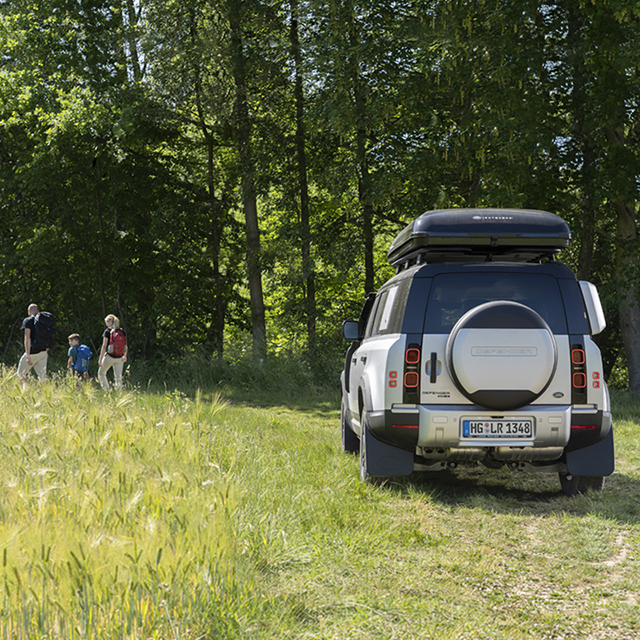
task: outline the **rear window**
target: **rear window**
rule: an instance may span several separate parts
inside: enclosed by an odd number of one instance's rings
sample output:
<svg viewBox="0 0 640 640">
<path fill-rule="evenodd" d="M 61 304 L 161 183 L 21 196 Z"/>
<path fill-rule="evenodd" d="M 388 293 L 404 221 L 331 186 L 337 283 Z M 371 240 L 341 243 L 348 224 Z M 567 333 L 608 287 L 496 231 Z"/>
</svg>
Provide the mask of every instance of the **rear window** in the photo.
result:
<svg viewBox="0 0 640 640">
<path fill-rule="evenodd" d="M 553 276 L 542 274 L 490 272 L 462 273 L 442 274 L 434 277 L 426 313 L 424 332 L 430 334 L 449 333 L 457 321 L 468 311 L 482 303 L 503 300 L 518 302 L 531 308 L 540 314 L 555 334 L 567 334 L 567 326 L 563 303 L 558 282 Z"/>
</svg>

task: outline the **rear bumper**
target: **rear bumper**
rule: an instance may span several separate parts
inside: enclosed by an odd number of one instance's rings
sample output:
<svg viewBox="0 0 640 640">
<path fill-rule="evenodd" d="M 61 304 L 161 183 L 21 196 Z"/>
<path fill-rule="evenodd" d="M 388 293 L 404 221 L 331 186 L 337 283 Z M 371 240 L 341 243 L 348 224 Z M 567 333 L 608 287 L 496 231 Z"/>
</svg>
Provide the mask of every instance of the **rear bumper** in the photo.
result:
<svg viewBox="0 0 640 640">
<path fill-rule="evenodd" d="M 571 419 L 571 432 L 569 441 L 566 447 L 567 452 L 575 451 L 595 444 L 603 440 L 611 432 L 612 426 L 612 417 L 610 411 L 582 411 L 573 413 Z"/>
<path fill-rule="evenodd" d="M 543 448 L 562 447 L 567 451 L 573 451 L 590 446 L 604 439 L 611 430 L 611 413 L 587 409 L 572 411 L 572 405 L 535 405 L 500 414 L 469 405 L 394 405 L 390 410 L 368 412 L 371 434 L 379 440 L 405 450 L 415 451 L 417 447 L 447 449 L 500 447 Z M 510 417 L 533 418 L 535 426 L 534 438 L 528 439 L 488 438 L 464 438 L 461 434 L 462 420 L 466 418 L 483 418 L 490 419 Z"/>
</svg>

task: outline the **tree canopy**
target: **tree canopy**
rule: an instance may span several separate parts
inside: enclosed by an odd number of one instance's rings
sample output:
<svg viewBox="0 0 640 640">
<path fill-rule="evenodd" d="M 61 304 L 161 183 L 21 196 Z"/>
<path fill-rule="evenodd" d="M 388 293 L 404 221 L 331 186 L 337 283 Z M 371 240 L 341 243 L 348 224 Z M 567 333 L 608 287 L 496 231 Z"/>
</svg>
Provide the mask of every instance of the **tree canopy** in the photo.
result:
<svg viewBox="0 0 640 640">
<path fill-rule="evenodd" d="M 283 352 L 337 360 L 342 349 L 339 322 L 357 314 L 364 296 L 392 275 L 385 256 L 390 239 L 407 223 L 427 209 L 457 206 L 528 207 L 554 211 L 570 222 L 574 242 L 562 259 L 600 287 L 610 326 L 600 339 L 609 378 L 640 393 L 640 313 L 638 304 L 639 68 L 640 8 L 630 0 L 493 1 L 291 0 L 16 0 L 0 2 L 0 219 L 2 258 L 0 330 L 5 360 L 14 357 L 20 342 L 19 323 L 32 300 L 57 314 L 58 326 L 98 339 L 106 313 L 117 313 L 129 333 L 133 354 L 146 359 L 177 358 L 194 351 L 219 358 L 248 349 L 258 357 Z"/>
</svg>

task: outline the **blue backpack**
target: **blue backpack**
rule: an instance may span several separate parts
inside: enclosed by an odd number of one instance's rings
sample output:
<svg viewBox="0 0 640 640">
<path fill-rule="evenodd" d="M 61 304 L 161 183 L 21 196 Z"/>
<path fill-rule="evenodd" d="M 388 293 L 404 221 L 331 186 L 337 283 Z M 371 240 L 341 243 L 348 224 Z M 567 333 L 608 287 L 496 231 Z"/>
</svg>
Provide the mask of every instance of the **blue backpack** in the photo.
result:
<svg viewBox="0 0 640 640">
<path fill-rule="evenodd" d="M 76 351 L 76 359 L 73 365 L 74 370 L 83 373 L 87 371 L 88 369 L 89 360 L 93 355 L 91 351 L 88 346 L 82 344 L 75 347 Z"/>
</svg>

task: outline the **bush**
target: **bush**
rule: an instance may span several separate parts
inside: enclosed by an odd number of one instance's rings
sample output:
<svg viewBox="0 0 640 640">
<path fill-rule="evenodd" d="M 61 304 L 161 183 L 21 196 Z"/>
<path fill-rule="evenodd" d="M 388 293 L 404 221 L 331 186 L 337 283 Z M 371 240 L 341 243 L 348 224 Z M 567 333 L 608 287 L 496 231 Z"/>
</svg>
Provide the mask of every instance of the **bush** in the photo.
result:
<svg viewBox="0 0 640 640">
<path fill-rule="evenodd" d="M 207 391 L 220 391 L 228 396 L 260 402 L 295 402 L 299 404 L 306 399 L 331 398 L 339 396 L 340 363 L 320 360 L 310 363 L 305 357 L 291 353 L 268 357 L 262 361 L 258 361 L 249 354 L 241 354 L 234 358 L 220 359 L 201 352 L 188 354 L 178 357 L 142 362 L 134 362 L 128 370 L 128 383 L 145 388 L 162 388 L 175 389 L 192 396 L 198 388 Z"/>
</svg>

